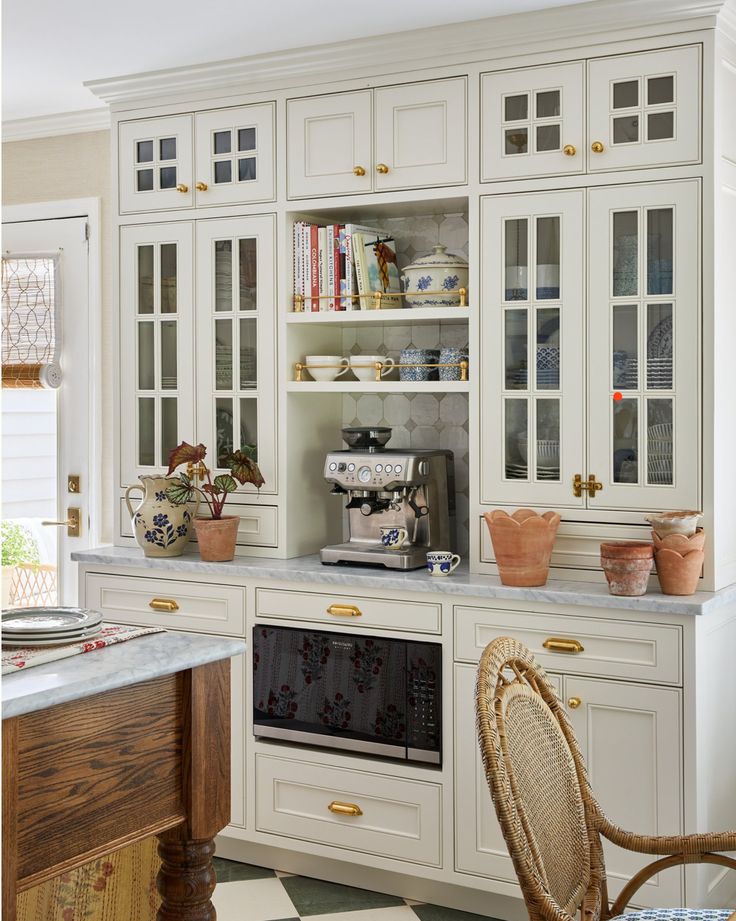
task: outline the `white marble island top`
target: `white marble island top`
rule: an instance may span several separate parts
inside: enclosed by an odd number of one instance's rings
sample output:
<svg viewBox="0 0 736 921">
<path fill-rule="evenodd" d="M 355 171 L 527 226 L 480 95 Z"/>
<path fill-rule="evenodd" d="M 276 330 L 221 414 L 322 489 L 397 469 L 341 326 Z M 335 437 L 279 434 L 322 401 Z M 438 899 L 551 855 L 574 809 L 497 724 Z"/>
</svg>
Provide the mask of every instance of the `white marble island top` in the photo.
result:
<svg viewBox="0 0 736 921">
<path fill-rule="evenodd" d="M 728 603 L 736 603 L 736 584 L 716 592 L 698 592 L 690 596 L 670 596 L 653 591 L 639 597 L 610 596 L 606 583 L 549 580 L 545 586 L 530 588 L 503 587 L 498 577 L 470 573 L 466 564 L 462 564 L 450 577 L 433 577 L 424 569 L 407 572 L 351 566 L 325 566 L 316 554 L 286 560 L 238 556 L 232 562 L 218 563 L 203 562 L 195 551 L 173 558 L 146 558 L 138 548 L 107 547 L 72 553 L 72 559 L 82 564 L 157 571 L 163 575 L 179 573 L 212 581 L 222 578 L 234 581 L 275 581 L 405 592 L 433 593 L 480 598 L 592 607 L 632 611 L 701 615 Z"/>
<path fill-rule="evenodd" d="M 59 704 L 145 681 L 237 655 L 245 651 L 245 643 L 241 640 L 163 632 L 139 637 L 101 649 L 33 667 L 2 677 L 2 719 L 9 718 L 44 709 Z"/>
</svg>

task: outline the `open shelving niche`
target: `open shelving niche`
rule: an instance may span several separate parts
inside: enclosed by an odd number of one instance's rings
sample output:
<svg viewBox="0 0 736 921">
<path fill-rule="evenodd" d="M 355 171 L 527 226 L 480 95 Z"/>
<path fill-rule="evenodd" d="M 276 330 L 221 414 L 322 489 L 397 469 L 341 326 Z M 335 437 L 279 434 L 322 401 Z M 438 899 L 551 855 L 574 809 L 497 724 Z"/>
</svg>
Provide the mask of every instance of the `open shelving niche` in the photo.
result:
<svg viewBox="0 0 736 921">
<path fill-rule="evenodd" d="M 393 430 L 390 448 L 450 448 L 455 456 L 457 546 L 463 556 L 468 550 L 469 484 L 468 459 L 469 381 L 405 382 L 394 371 L 381 381 L 355 381 L 351 372 L 332 382 L 296 381 L 294 367 L 309 354 L 330 355 L 381 354 L 398 361 L 401 348 L 468 347 L 470 307 L 294 312 L 290 257 L 288 261 L 289 290 L 281 307 L 285 321 L 287 422 L 292 437 L 298 432 L 303 465 L 318 465 L 320 476 L 326 451 L 343 447 L 340 431 L 342 425 L 389 425 Z M 377 226 L 394 235 L 400 271 L 439 242 L 468 258 L 468 198 L 456 198 L 377 206 L 363 205 L 289 212 L 286 229 L 287 251 L 291 254 L 293 222 L 301 220 L 320 224 L 355 223 Z M 476 373 L 472 348 L 468 376 Z M 472 305 L 475 293 L 470 289 L 467 302 Z"/>
</svg>

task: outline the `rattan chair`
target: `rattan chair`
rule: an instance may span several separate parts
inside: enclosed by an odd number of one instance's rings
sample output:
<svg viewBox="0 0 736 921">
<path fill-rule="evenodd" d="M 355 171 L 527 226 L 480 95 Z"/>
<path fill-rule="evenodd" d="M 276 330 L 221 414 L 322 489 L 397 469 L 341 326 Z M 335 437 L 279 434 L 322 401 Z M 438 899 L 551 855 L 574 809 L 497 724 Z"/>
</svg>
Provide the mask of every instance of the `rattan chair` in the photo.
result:
<svg viewBox="0 0 736 921">
<path fill-rule="evenodd" d="M 637 889 L 659 871 L 681 864 L 703 862 L 736 868 L 736 861 L 717 852 L 736 851 L 736 831 L 678 836 L 646 836 L 624 831 L 608 820 L 592 794 L 584 762 L 567 715 L 552 685 L 529 649 L 512 638 L 501 637 L 488 644 L 481 657 L 476 688 L 476 706 L 479 743 L 493 803 L 515 869 L 531 921 L 571 921 L 579 911 L 582 921 L 605 921 L 622 914 Z M 629 882 L 611 906 L 608 899 L 601 835 L 623 848 L 639 853 L 664 856 L 643 869 Z M 726 921 L 734 909 L 653 909 L 626 914 L 626 921 Z"/>
</svg>

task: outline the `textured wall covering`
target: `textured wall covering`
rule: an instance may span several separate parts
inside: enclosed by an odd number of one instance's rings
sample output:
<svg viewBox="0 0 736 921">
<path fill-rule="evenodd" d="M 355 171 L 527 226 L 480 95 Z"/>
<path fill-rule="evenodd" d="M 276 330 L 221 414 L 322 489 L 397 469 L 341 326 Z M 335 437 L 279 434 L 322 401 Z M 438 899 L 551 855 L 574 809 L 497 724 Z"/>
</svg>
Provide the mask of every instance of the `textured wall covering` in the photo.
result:
<svg viewBox="0 0 736 921">
<path fill-rule="evenodd" d="M 100 524 L 100 536 L 103 542 L 111 542 L 113 508 L 112 449 L 114 416 L 112 361 L 113 349 L 117 347 L 117 338 L 113 331 L 111 274 L 112 244 L 111 224 L 114 208 L 111 187 L 110 148 L 110 130 L 2 143 L 3 172 L 2 205 L 14 205 L 61 200 L 95 197 L 101 199 L 101 257 L 102 261 L 101 348 L 101 369 L 102 383 L 101 406 L 102 520 Z"/>
<path fill-rule="evenodd" d="M 391 426 L 394 430 L 388 447 L 440 448 L 453 450 L 455 460 L 458 552 L 464 555 L 468 550 L 468 439 L 469 411 L 467 394 L 428 393 L 414 394 L 346 394 L 343 400 L 343 424 L 362 425 L 378 424 Z M 343 355 L 371 354 L 386 355 L 397 361 L 402 348 L 468 347 L 468 323 L 411 324 L 411 311 L 407 311 L 407 324 L 403 326 L 371 326 L 347 327 L 343 333 Z M 468 226 L 466 217 L 461 214 L 440 214 L 366 222 L 394 235 L 399 265 L 402 269 L 416 257 L 431 251 L 438 242 L 446 245 L 449 251 L 467 256 Z M 395 371 L 390 378 L 397 379 Z"/>
</svg>

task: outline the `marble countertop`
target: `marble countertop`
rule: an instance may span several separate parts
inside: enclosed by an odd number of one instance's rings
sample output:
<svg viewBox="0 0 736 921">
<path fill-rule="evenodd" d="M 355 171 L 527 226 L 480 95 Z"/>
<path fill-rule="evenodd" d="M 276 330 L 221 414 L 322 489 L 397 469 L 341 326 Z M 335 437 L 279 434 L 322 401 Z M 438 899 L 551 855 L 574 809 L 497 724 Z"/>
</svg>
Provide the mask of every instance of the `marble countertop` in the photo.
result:
<svg viewBox="0 0 736 921">
<path fill-rule="evenodd" d="M 190 668 L 238 655 L 245 650 L 245 643 L 241 640 L 207 636 L 197 636 L 167 632 L 147 635 L 91 652 L 37 666 L 2 677 L 2 718 L 6 719 L 122 687 L 139 683 Z"/>
<path fill-rule="evenodd" d="M 502 586 L 498 577 L 470 573 L 466 564 L 462 564 L 450 577 L 433 577 L 424 569 L 407 572 L 349 566 L 324 566 L 316 554 L 286 560 L 249 557 L 238 557 L 227 563 L 209 563 L 201 561 L 196 551 L 173 558 L 146 558 L 138 548 L 107 547 L 72 553 L 72 559 L 80 563 L 115 567 L 144 569 L 168 574 L 179 573 L 213 579 L 225 578 L 237 580 L 294 582 L 324 585 L 340 585 L 366 589 L 441 594 L 567 605 L 578 605 L 610 609 L 700 615 L 726 604 L 736 602 L 736 584 L 714 593 L 698 592 L 690 596 L 668 596 L 655 591 L 639 597 L 611 596 L 605 583 L 550 580 L 543 587 L 521 588 Z"/>
</svg>

